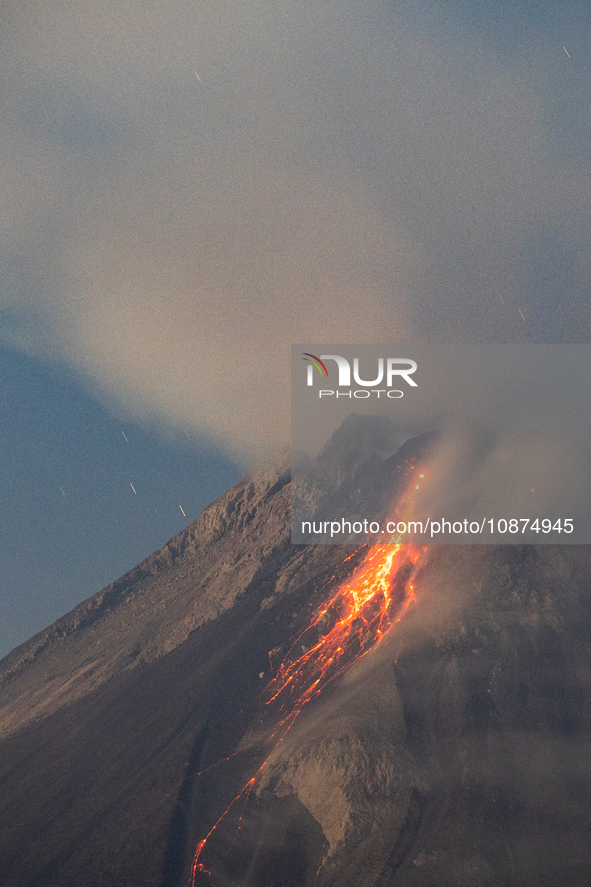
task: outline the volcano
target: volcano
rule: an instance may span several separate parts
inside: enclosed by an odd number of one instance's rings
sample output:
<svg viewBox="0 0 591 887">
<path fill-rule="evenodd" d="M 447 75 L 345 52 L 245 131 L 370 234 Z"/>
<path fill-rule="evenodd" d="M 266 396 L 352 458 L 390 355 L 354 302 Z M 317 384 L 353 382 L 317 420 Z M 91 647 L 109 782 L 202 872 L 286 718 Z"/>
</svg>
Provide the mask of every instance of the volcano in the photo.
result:
<svg viewBox="0 0 591 887">
<path fill-rule="evenodd" d="M 434 546 L 414 552 L 403 545 L 384 573 L 381 592 L 367 573 L 378 556 L 375 545 L 293 545 L 290 534 L 291 473 L 288 453 L 248 475 L 151 557 L 0 661 L 0 884 L 12 887 L 230 887 L 507 887 L 591 884 L 591 657 L 591 553 L 587 546 Z M 325 507 L 321 479 L 330 476 L 332 501 L 345 508 L 356 490 L 365 489 L 383 505 L 385 490 L 397 495 L 428 454 L 433 436 L 414 438 L 392 453 L 371 445 L 351 418 L 319 455 L 302 468 L 320 508 Z M 372 593 L 362 602 L 356 591 L 363 582 Z"/>
</svg>

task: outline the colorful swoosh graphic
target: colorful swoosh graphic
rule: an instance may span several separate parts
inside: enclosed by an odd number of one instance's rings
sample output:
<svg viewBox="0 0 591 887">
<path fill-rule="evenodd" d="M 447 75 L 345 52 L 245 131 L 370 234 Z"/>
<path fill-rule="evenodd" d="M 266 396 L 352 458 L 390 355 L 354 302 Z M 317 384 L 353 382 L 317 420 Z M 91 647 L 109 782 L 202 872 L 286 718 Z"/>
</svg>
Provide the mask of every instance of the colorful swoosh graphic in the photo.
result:
<svg viewBox="0 0 591 887">
<path fill-rule="evenodd" d="M 307 353 L 303 353 L 303 359 L 317 368 L 321 375 L 328 376 L 328 372 L 323 362 L 317 357 L 311 354 Z"/>
</svg>

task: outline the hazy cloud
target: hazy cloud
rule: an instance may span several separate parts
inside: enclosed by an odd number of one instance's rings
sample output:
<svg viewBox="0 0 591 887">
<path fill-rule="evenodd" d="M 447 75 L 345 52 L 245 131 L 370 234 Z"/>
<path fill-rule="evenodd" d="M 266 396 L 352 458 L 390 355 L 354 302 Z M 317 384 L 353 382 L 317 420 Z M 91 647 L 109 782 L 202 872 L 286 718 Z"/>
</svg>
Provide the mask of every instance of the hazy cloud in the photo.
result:
<svg viewBox="0 0 591 887">
<path fill-rule="evenodd" d="M 563 69 L 552 68 L 541 83 L 538 65 L 506 61 L 458 27 L 453 36 L 411 23 L 407 14 L 356 2 L 285 4 L 100 3 L 88 6 L 26 2 L 5 11 L 0 72 L 6 85 L 0 167 L 4 198 L 0 216 L 0 246 L 6 270 L 0 290 L 8 340 L 76 365 L 94 388 L 132 414 L 171 422 L 214 437 L 231 451 L 253 455 L 288 439 L 290 341 L 381 342 L 422 338 L 494 340 L 562 339 L 587 334 L 589 176 L 570 151 L 564 163 L 557 153 L 550 97 Z M 550 46 L 537 34 L 536 55 Z"/>
</svg>

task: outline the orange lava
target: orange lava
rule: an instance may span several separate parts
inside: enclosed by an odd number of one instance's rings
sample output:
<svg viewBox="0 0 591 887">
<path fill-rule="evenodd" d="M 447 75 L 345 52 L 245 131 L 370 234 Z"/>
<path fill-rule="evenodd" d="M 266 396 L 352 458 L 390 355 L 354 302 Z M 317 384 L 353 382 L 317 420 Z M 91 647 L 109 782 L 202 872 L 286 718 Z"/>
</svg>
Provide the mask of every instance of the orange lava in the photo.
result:
<svg viewBox="0 0 591 887">
<path fill-rule="evenodd" d="M 284 717 L 279 717 L 273 732 L 267 741 L 268 753 L 257 771 L 216 822 L 204 839 L 197 845 L 192 866 L 191 887 L 195 887 L 195 878 L 198 871 L 209 874 L 199 860 L 208 839 L 236 802 L 252 790 L 257 777 L 266 765 L 272 754 L 288 733 L 305 705 L 321 693 L 324 687 L 377 645 L 391 626 L 400 621 L 414 600 L 413 576 L 425 557 L 427 547 L 405 544 L 398 537 L 389 543 L 371 546 L 366 556 L 351 578 L 345 582 L 314 612 L 308 625 L 295 641 L 265 691 L 265 705 L 277 704 Z M 400 520 L 409 520 L 415 492 L 421 486 L 412 466 L 408 472 L 413 482 L 408 492 L 399 500 L 397 511 L 403 509 L 406 513 L 399 516 Z"/>
<path fill-rule="evenodd" d="M 351 579 L 342 585 L 315 613 L 306 629 L 296 641 L 267 688 L 267 705 L 280 698 L 284 709 L 289 706 L 288 717 L 279 724 L 293 722 L 305 704 L 322 691 L 326 684 L 377 644 L 393 623 L 400 620 L 414 599 L 414 588 L 410 580 L 415 566 L 423 552 L 423 547 L 398 544 L 392 545 L 376 545 L 370 549 L 363 563 Z M 309 649 L 304 642 L 311 634 L 313 638 Z M 298 645 L 303 653 L 293 658 L 294 651 Z"/>
</svg>

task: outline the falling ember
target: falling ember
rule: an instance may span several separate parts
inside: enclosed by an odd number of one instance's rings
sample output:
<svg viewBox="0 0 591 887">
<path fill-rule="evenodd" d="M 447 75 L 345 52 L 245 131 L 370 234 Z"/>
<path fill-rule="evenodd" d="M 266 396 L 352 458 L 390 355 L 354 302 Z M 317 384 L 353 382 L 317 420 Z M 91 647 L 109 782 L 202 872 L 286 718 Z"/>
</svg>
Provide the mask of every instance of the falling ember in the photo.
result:
<svg viewBox="0 0 591 887">
<path fill-rule="evenodd" d="M 270 750 L 254 775 L 218 819 L 204 839 L 196 847 L 191 869 L 191 887 L 195 887 L 196 872 L 211 875 L 199 860 L 209 838 L 237 801 L 243 797 L 248 798 L 257 778 L 268 762 L 272 754 L 288 733 L 306 704 L 319 695 L 327 684 L 351 666 L 361 657 L 377 646 L 391 626 L 400 621 L 414 600 L 413 575 L 424 560 L 426 547 L 401 543 L 402 536 L 391 538 L 390 543 L 370 546 L 364 559 L 351 578 L 345 581 L 313 614 L 307 626 L 296 639 L 265 691 L 265 704 L 271 707 L 278 705 L 280 714 L 266 745 Z M 410 513 L 415 492 L 421 486 L 417 482 L 401 499 L 398 506 Z M 422 481 L 425 476 L 422 472 L 419 477 Z"/>
</svg>

